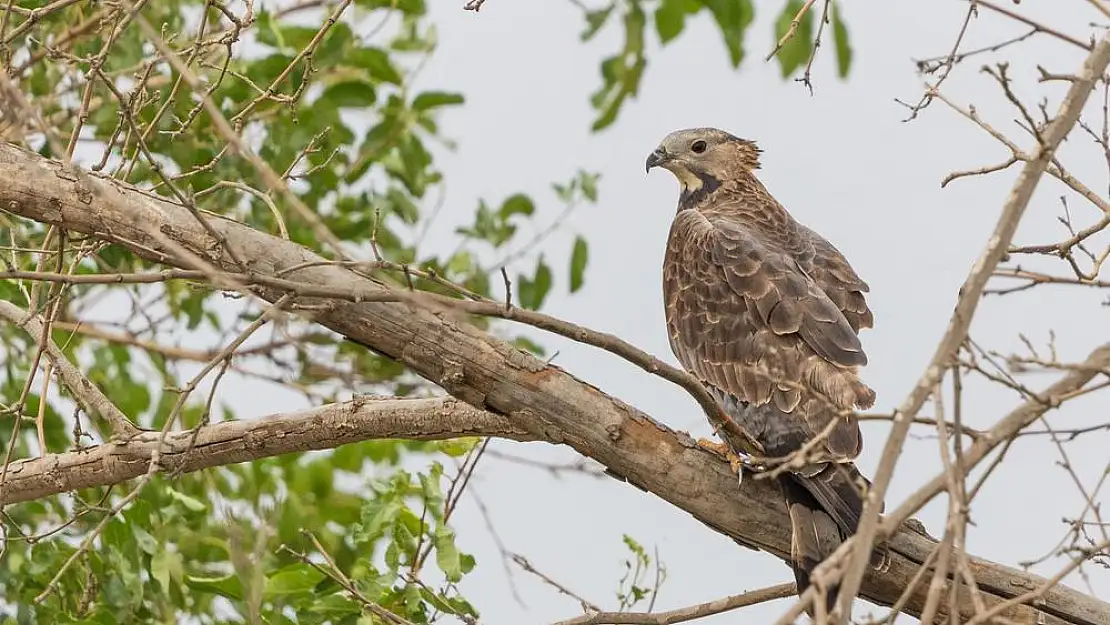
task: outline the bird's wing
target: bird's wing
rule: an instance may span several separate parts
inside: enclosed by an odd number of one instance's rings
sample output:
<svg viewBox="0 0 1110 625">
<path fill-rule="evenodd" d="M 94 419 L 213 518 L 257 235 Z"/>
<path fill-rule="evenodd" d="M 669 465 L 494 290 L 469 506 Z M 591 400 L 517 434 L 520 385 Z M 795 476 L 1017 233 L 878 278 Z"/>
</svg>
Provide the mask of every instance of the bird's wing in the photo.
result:
<svg viewBox="0 0 1110 625">
<path fill-rule="evenodd" d="M 766 425 L 775 431 L 763 435 L 791 439 L 782 441 L 791 452 L 824 428 L 837 408 L 846 409 L 873 401 L 873 392 L 858 380 L 853 369 L 867 361 L 856 332 L 838 306 L 792 256 L 765 242 L 759 233 L 718 214 L 709 217 L 695 210 L 681 211 L 672 226 L 664 269 L 667 321 L 672 348 L 683 366 L 712 386 L 756 407 L 773 402 L 784 422 Z M 854 418 L 842 419 L 827 440 L 828 451 L 837 457 L 854 457 L 860 450 L 860 434 Z"/>
<path fill-rule="evenodd" d="M 873 315 L 867 304 L 864 294 L 869 291 L 869 286 L 856 273 L 836 247 L 811 229 L 799 224 L 799 231 L 813 249 L 814 253 L 811 263 L 806 263 L 806 271 L 819 285 L 832 302 L 836 305 L 852 328 L 857 332 L 861 329 L 873 327 Z"/>
</svg>

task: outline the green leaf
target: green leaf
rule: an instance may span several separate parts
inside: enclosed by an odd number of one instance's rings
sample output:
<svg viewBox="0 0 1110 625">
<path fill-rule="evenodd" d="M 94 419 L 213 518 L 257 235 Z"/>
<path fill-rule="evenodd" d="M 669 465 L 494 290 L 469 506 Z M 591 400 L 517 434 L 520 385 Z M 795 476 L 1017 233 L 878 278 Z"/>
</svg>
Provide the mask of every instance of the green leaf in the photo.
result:
<svg viewBox="0 0 1110 625">
<path fill-rule="evenodd" d="M 516 194 L 506 199 L 499 210 L 499 215 L 503 220 L 508 218 L 515 214 L 521 214 L 527 216 L 533 216 L 535 209 L 533 201 L 527 196 L 523 194 Z"/>
<path fill-rule="evenodd" d="M 408 195 L 398 188 L 392 188 L 388 193 L 385 199 L 389 206 L 391 212 L 399 216 L 404 223 L 411 225 L 415 224 L 419 221 L 420 215 L 420 209 L 412 200 Z"/>
<path fill-rule="evenodd" d="M 318 600 L 312 604 L 311 612 L 314 615 L 326 618 L 335 619 L 331 622 L 341 622 L 340 619 L 345 616 L 361 613 L 362 609 L 361 605 L 351 599 L 347 598 L 343 592 L 338 594 L 332 594 Z"/>
<path fill-rule="evenodd" d="M 309 27 L 292 25 L 288 23 L 269 19 L 266 24 L 267 28 L 263 28 L 258 31 L 260 42 L 284 50 L 299 50 L 305 47 L 316 36 L 318 29 Z"/>
<path fill-rule="evenodd" d="M 480 200 L 475 216 L 474 224 L 470 226 L 457 228 L 456 232 L 463 235 L 473 237 L 487 241 L 494 247 L 499 248 L 515 234 L 517 226 L 508 222 L 500 213 L 505 209 L 504 205 L 496 214 L 484 201 Z"/>
<path fill-rule="evenodd" d="M 417 616 L 423 623 L 425 619 L 422 618 L 424 611 L 423 601 L 420 587 L 415 584 L 408 584 L 405 588 L 403 593 L 404 603 L 407 612 L 407 616 L 412 617 Z"/>
<path fill-rule="evenodd" d="M 585 12 L 585 16 L 587 24 L 586 30 L 581 35 L 581 41 L 587 41 L 593 38 L 605 24 L 615 7 L 614 3 L 603 9 Z"/>
<path fill-rule="evenodd" d="M 469 251 L 461 250 L 451 257 L 446 266 L 447 273 L 451 276 L 455 276 L 463 274 L 471 270 L 474 266 L 474 261 L 473 256 Z"/>
<path fill-rule="evenodd" d="M 550 269 L 541 256 L 537 261 L 536 271 L 532 278 L 522 275 L 518 276 L 518 296 L 519 302 L 522 307 L 535 310 L 541 307 L 552 285 L 552 275 Z"/>
<path fill-rule="evenodd" d="M 180 553 L 167 551 L 164 547 L 155 553 L 151 560 L 151 575 L 160 585 L 164 592 L 169 592 L 171 588 L 177 585 L 170 582 L 180 580 L 183 574 L 184 567 L 182 557 Z"/>
<path fill-rule="evenodd" d="M 686 0 L 662 0 L 654 15 L 655 24 L 661 43 L 667 44 L 680 34 L 684 28 L 686 15 L 688 13 Z"/>
<path fill-rule="evenodd" d="M 723 40 L 729 53 L 730 61 L 734 67 L 738 67 L 744 56 L 743 42 L 746 30 L 754 18 L 754 13 L 751 0 L 703 0 L 704 4 L 709 8 L 720 28 Z"/>
<path fill-rule="evenodd" d="M 207 506 L 200 500 L 182 493 L 167 485 L 166 490 L 173 499 L 181 503 L 189 510 L 193 512 L 203 512 L 207 510 Z"/>
<path fill-rule="evenodd" d="M 422 93 L 415 98 L 412 104 L 412 109 L 416 111 L 421 111 L 444 106 L 464 104 L 464 98 L 461 94 L 435 91 L 429 91 Z"/>
<path fill-rule="evenodd" d="M 448 614 L 459 614 L 456 606 L 452 605 L 446 597 L 442 597 L 437 593 L 425 587 L 421 587 L 420 591 L 425 601 L 432 605 L 435 609 Z"/>
<path fill-rule="evenodd" d="M 647 63 L 644 53 L 644 34 L 646 18 L 640 3 L 631 3 L 624 17 L 625 44 L 622 52 L 603 60 L 601 67 L 603 86 L 591 96 L 591 104 L 601 112 L 590 128 L 595 132 L 602 130 L 613 123 L 621 107 L 628 97 L 636 95 L 642 75 Z"/>
<path fill-rule="evenodd" d="M 332 26 L 323 42 L 318 48 L 313 60 L 320 66 L 334 66 L 340 64 L 347 56 L 354 41 L 354 36 L 351 27 L 341 21 Z"/>
<path fill-rule="evenodd" d="M 354 529 L 354 536 L 356 541 L 365 542 L 373 540 L 384 534 L 384 528 L 393 524 L 403 507 L 403 502 L 391 498 L 384 501 L 380 497 L 364 502 L 361 512 L 361 521 Z"/>
<path fill-rule="evenodd" d="M 452 582 L 458 582 L 462 577 L 462 569 L 460 556 L 455 543 L 455 535 L 453 531 L 443 525 L 436 529 L 434 537 L 434 543 L 436 551 L 437 564 L 448 580 Z"/>
<path fill-rule="evenodd" d="M 840 15 L 839 6 L 836 2 L 833 2 L 831 13 L 831 19 L 838 72 L 838 76 L 843 79 L 848 75 L 852 60 L 853 51 L 850 45 L 848 31 L 843 19 Z"/>
<path fill-rule="evenodd" d="M 578 291 L 583 285 L 584 274 L 588 261 L 588 246 L 585 240 L 581 236 L 577 236 L 574 243 L 570 263 L 570 292 L 573 293 Z"/>
<path fill-rule="evenodd" d="M 358 48 L 350 53 L 349 58 L 352 65 L 367 70 L 371 79 L 398 85 L 402 84 L 403 78 L 392 62 L 387 52 L 375 47 Z"/>
<path fill-rule="evenodd" d="M 147 554 L 155 554 L 159 549 L 157 540 L 148 532 L 141 527 L 136 527 L 132 525 L 130 531 L 132 533 L 134 542 L 140 550 Z"/>
<path fill-rule="evenodd" d="M 324 573 L 306 563 L 300 562 L 285 567 L 268 577 L 265 583 L 264 592 L 266 596 L 284 595 L 309 592 L 326 577 Z"/>
<path fill-rule="evenodd" d="M 782 77 L 786 78 L 807 61 L 811 53 L 813 45 L 813 10 L 808 10 L 800 20 L 794 34 L 783 45 L 776 56 L 781 68 Z M 775 23 L 775 42 L 780 41 L 789 31 L 795 17 L 804 5 L 803 0 L 789 0 Z"/>
<path fill-rule="evenodd" d="M 396 9 L 404 13 L 411 15 L 423 15 L 426 11 L 424 0 L 359 0 L 357 4 L 366 6 L 372 9 L 387 9 L 391 10 Z"/>
<path fill-rule="evenodd" d="M 451 457 L 460 457 L 469 452 L 474 448 L 481 439 L 469 437 L 457 438 L 441 441 L 436 445 L 439 451 Z"/>
<path fill-rule="evenodd" d="M 330 85 L 321 96 L 321 100 L 329 102 L 337 107 L 360 108 L 370 107 L 376 102 L 376 93 L 374 88 L 370 83 L 362 81 L 347 81 Z"/>
<path fill-rule="evenodd" d="M 557 198 L 564 203 L 570 203 L 573 201 L 574 191 L 577 185 L 575 180 L 573 180 L 568 184 L 553 183 L 552 186 Z"/>
<path fill-rule="evenodd" d="M 596 203 L 598 197 L 597 182 L 600 177 L 600 173 L 580 172 L 579 177 L 579 182 L 584 196 L 592 203 Z"/>
<path fill-rule="evenodd" d="M 648 556 L 644 547 L 637 541 L 627 534 L 622 534 L 622 540 L 626 546 L 641 563 L 647 564 L 648 560 Z"/>
<path fill-rule="evenodd" d="M 407 536 L 411 536 L 413 539 L 417 536 L 425 532 L 426 526 L 420 517 L 411 509 L 406 507 L 402 509 L 398 517 L 398 523 L 394 526 L 394 530 L 403 528 Z"/>
<path fill-rule="evenodd" d="M 215 594 L 234 600 L 240 600 L 243 596 L 241 581 L 237 575 L 234 574 L 223 577 L 213 577 L 185 576 L 185 582 L 186 586 L 200 592 Z"/>
<path fill-rule="evenodd" d="M 433 509 L 433 514 L 439 514 L 442 510 L 444 502 L 444 496 L 440 484 L 440 480 L 442 476 L 442 466 L 439 462 L 434 462 L 428 474 L 421 474 L 418 476 L 423 494 L 428 506 Z"/>
</svg>

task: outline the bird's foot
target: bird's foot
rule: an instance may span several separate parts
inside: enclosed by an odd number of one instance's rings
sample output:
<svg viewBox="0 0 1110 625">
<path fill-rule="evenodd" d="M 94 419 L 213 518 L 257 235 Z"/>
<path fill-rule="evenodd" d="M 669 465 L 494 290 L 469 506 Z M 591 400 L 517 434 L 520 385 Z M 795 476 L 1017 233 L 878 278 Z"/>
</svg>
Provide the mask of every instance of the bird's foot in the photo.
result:
<svg viewBox="0 0 1110 625">
<path fill-rule="evenodd" d="M 726 455 L 731 452 L 727 444 L 723 442 L 718 442 L 704 438 L 698 438 L 696 442 L 698 446 L 709 451 L 722 455 Z"/>
<path fill-rule="evenodd" d="M 699 447 L 723 456 L 727 459 L 733 472 L 737 473 L 741 482 L 743 478 L 743 468 L 745 464 L 744 460 L 738 455 L 733 452 L 725 442 L 715 442 L 708 439 L 700 438 L 696 442 Z"/>
</svg>

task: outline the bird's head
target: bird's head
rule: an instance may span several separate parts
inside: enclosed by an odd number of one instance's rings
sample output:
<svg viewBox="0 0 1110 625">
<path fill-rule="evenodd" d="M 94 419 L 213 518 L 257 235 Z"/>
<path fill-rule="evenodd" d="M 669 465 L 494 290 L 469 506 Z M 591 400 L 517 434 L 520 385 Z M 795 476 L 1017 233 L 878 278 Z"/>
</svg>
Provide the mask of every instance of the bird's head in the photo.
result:
<svg viewBox="0 0 1110 625">
<path fill-rule="evenodd" d="M 695 128 L 675 131 L 667 135 L 646 160 L 646 171 L 658 166 L 669 170 L 678 178 L 685 191 L 696 191 L 707 184 L 718 185 L 721 181 L 734 179 L 745 173 L 759 168 L 759 149 L 754 142 L 738 138 L 727 132 L 713 128 Z"/>
</svg>

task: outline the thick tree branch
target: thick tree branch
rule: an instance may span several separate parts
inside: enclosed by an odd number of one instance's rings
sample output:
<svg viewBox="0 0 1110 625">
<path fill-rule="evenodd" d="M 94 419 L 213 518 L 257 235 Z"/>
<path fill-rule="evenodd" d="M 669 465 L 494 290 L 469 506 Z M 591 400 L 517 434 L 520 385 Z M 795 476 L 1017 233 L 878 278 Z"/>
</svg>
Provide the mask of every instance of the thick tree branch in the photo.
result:
<svg viewBox="0 0 1110 625">
<path fill-rule="evenodd" d="M 494 436 L 519 440 L 531 440 L 529 432 L 505 417 L 477 409 L 451 398 L 419 399 L 381 399 L 357 397 L 350 401 L 297 412 L 276 414 L 250 420 L 222 422 L 199 429 L 174 432 L 167 435 L 161 451 L 161 468 L 168 472 L 189 472 L 289 453 L 333 448 L 343 444 L 372 439 L 395 438 L 414 440 L 438 440 L 468 436 Z M 114 485 L 146 474 L 162 433 L 146 430 L 125 442 L 103 444 L 85 450 L 45 456 L 11 463 L 6 483 L 0 485 L 0 506 L 36 499 L 81 488 Z"/>
<path fill-rule="evenodd" d="M 698 520 L 741 543 L 789 558 L 789 523 L 778 491 L 769 480 L 748 479 L 740 489 L 727 462 L 637 410 L 564 372 L 469 325 L 452 322 L 453 316 L 435 312 L 413 303 L 358 302 L 298 296 L 294 305 L 311 305 L 314 321 L 399 361 L 467 403 L 499 415 L 528 434 L 517 436 L 565 444 L 605 465 L 610 472 L 690 513 Z M 177 255 L 160 242 L 165 237 L 224 271 L 237 271 L 213 239 L 185 208 L 147 196 L 124 185 L 107 181 L 75 181 L 54 162 L 12 147 L 0 146 L 0 208 L 14 214 L 113 241 L 147 258 L 173 264 Z M 385 288 L 342 267 L 327 266 L 319 256 L 293 243 L 261 233 L 233 221 L 211 218 L 211 225 L 251 263 L 250 272 L 271 276 L 291 267 L 302 267 L 286 277 L 335 288 L 364 289 Z M 861 589 L 862 596 L 885 606 L 897 601 L 937 542 L 912 532 L 902 531 L 891 540 L 891 563 L 887 571 L 868 571 Z M 1110 606 L 1062 585 L 1045 593 L 1040 613 L 1026 606 L 1010 606 L 1003 616 L 1017 623 L 1110 625 Z M 974 564 L 983 600 L 988 609 L 1043 583 L 1044 579 L 978 559 Z M 920 614 L 928 589 L 917 587 L 905 603 L 905 612 Z M 257 293 L 272 302 L 287 293 L 277 287 L 261 287 Z M 96 193 L 80 186 L 84 184 L 96 184 Z"/>
</svg>

